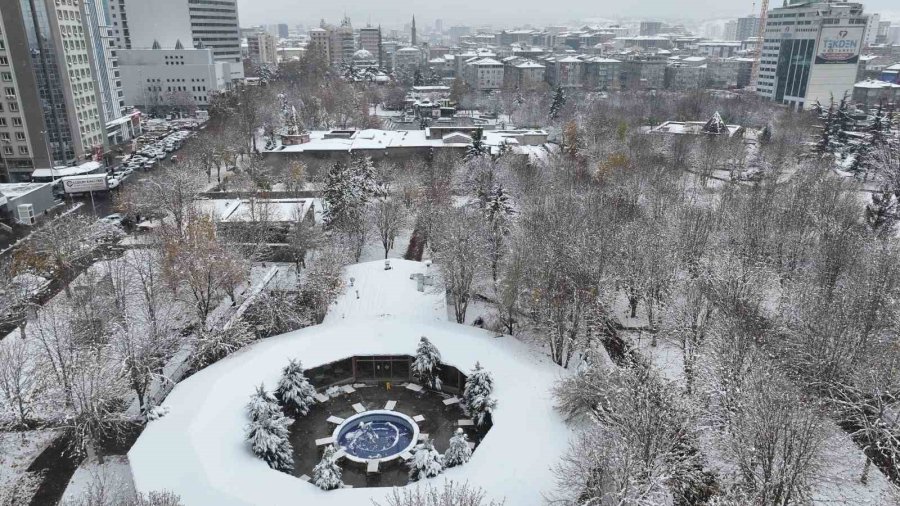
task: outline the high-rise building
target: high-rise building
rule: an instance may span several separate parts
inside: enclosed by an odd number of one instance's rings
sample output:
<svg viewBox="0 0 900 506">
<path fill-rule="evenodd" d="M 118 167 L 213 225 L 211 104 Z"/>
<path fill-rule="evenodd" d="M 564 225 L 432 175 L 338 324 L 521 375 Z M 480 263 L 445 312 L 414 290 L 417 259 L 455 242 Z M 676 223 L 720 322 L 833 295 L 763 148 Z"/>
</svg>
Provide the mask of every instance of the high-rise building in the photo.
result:
<svg viewBox="0 0 900 506">
<path fill-rule="evenodd" d="M 17 2 L 0 2 L 0 16 L 2 20 L 4 47 L 0 52 L 0 74 L 5 102 L 0 110 L 0 154 L 8 170 L 9 178 L 15 180 L 25 179 L 35 167 L 49 167 L 51 163 L 65 163 L 101 154 L 106 141 L 105 126 L 98 87 L 94 77 L 96 73 L 93 49 L 87 34 L 89 29 L 83 5 L 78 2 L 63 3 L 52 0 L 25 0 Z"/>
<path fill-rule="evenodd" d="M 276 37 L 267 32 L 259 32 L 248 37 L 248 48 L 250 60 L 256 65 L 273 65 L 277 63 L 277 52 Z"/>
<path fill-rule="evenodd" d="M 351 62 L 356 49 L 356 45 L 352 25 L 349 17 L 345 17 L 342 21 L 340 27 L 328 27 L 330 61 L 332 66 L 337 67 L 343 62 Z"/>
<path fill-rule="evenodd" d="M 438 35 L 443 33 L 443 20 L 439 18 L 435 20 L 435 31 Z"/>
<path fill-rule="evenodd" d="M 359 43 L 358 48 L 369 51 L 373 56 L 377 57 L 380 49 L 380 28 L 368 26 L 359 29 Z"/>
<path fill-rule="evenodd" d="M 868 21 L 863 41 L 864 41 L 864 47 L 875 45 L 877 41 L 880 25 L 880 14 L 874 13 L 868 15 Z"/>
<path fill-rule="evenodd" d="M 280 38 L 285 39 L 289 37 L 290 36 L 288 24 L 282 23 L 277 25 L 277 36 Z"/>
<path fill-rule="evenodd" d="M 764 32 L 762 54 L 757 81 L 755 85 L 758 94 L 797 109 L 807 108 L 817 101 L 824 103 L 852 92 L 856 79 L 859 62 L 859 57 L 868 20 L 861 3 L 835 2 L 811 2 L 807 0 L 789 0 L 784 7 L 772 9 L 769 13 Z"/>
<path fill-rule="evenodd" d="M 722 39 L 730 41 L 738 40 L 737 33 L 737 24 L 738 24 L 736 20 L 732 20 L 725 23 Z M 714 36 L 711 32 L 708 36 L 715 38 L 715 34 Z M 715 28 L 715 25 L 714 25 L 709 28 Z"/>
<path fill-rule="evenodd" d="M 128 104 L 151 110 L 157 107 L 186 109 L 193 107 L 204 109 L 209 106 L 212 94 L 226 90 L 231 81 L 231 64 L 215 61 L 212 51 L 205 49 L 177 48 L 164 48 L 121 50 L 119 54 L 125 100 Z"/>
<path fill-rule="evenodd" d="M 101 109 L 106 127 L 108 144 L 115 145 L 130 140 L 134 133 L 130 119 L 124 115 L 125 109 L 125 104 L 112 24 L 107 11 L 102 0 L 84 0 L 84 9 L 87 22 L 87 36 L 93 52 L 96 65 L 96 83 L 101 101 Z"/>
<path fill-rule="evenodd" d="M 663 22 L 647 21 L 642 21 L 640 24 L 640 36 L 654 36 L 662 32 L 663 28 Z"/>
<path fill-rule="evenodd" d="M 737 18 L 737 23 L 735 37 L 733 40 L 744 41 L 758 36 L 760 19 L 756 16 L 750 16 L 746 17 Z"/>
<path fill-rule="evenodd" d="M 327 62 L 331 62 L 330 39 L 329 31 L 325 28 L 311 28 L 308 33 L 309 39 L 308 50 L 317 53 Z"/>
<path fill-rule="evenodd" d="M 118 47 L 122 49 L 149 49 L 156 45 L 166 48 L 174 48 L 179 42 L 186 48 L 207 48 L 212 50 L 216 62 L 230 63 L 232 80 L 243 78 L 243 68 L 241 64 L 241 43 L 236 0 L 110 0 L 108 6 Z"/>
</svg>

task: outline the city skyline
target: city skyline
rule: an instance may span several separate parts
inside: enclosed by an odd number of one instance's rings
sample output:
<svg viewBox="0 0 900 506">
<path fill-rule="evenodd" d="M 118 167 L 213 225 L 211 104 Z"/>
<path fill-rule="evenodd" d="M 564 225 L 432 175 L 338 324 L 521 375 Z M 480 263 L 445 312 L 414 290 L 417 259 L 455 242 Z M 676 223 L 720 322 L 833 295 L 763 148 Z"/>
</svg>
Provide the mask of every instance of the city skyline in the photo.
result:
<svg viewBox="0 0 900 506">
<path fill-rule="evenodd" d="M 401 27 L 410 22 L 412 14 L 416 14 L 422 27 L 432 26 L 435 19 L 442 19 L 445 28 L 454 24 L 477 26 L 490 24 L 502 27 L 530 24 L 537 26 L 561 23 L 600 20 L 627 19 L 650 19 L 662 21 L 703 21 L 758 14 L 760 3 L 749 0 L 725 0 L 710 8 L 709 3 L 701 0 L 686 0 L 679 2 L 645 2 L 624 4 L 607 0 L 592 3 L 585 0 L 569 0 L 562 9 L 556 4 L 514 2 L 510 0 L 501 0 L 485 4 L 481 2 L 462 5 L 449 11 L 436 5 L 422 4 L 411 6 L 407 1 L 387 0 L 376 6 L 370 2 L 352 1 L 319 6 L 311 18 L 308 10 L 299 11 L 291 0 L 238 0 L 242 26 L 277 23 L 313 25 L 321 19 L 339 20 L 346 14 L 360 27 L 368 23 L 394 28 Z M 900 20 L 900 11 L 893 0 L 872 0 L 863 3 L 867 12 L 879 12 L 884 20 Z M 770 8 L 781 7 L 781 2 L 771 1 Z"/>
</svg>

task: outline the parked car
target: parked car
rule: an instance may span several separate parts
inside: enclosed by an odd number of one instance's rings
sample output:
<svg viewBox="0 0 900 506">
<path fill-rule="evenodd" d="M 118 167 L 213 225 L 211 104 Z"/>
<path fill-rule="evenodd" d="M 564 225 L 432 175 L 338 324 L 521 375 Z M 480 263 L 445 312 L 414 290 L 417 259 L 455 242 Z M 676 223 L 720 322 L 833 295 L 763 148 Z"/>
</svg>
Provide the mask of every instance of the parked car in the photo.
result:
<svg viewBox="0 0 900 506">
<path fill-rule="evenodd" d="M 125 221 L 125 216 L 118 213 L 114 213 L 99 219 L 99 221 L 106 223 L 120 225 Z"/>
</svg>

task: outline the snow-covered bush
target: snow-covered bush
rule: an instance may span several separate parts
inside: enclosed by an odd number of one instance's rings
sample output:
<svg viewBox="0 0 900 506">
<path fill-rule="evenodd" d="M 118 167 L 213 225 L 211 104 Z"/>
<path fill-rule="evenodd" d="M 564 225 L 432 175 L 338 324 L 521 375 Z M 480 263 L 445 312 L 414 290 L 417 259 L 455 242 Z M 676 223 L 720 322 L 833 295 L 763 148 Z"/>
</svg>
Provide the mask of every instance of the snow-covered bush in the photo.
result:
<svg viewBox="0 0 900 506">
<path fill-rule="evenodd" d="M 472 488 L 467 484 L 460 485 L 448 480 L 441 489 L 430 485 L 414 487 L 395 487 L 392 492 L 387 498 L 386 506 L 503 506 L 504 502 L 490 501 L 485 497 L 485 492 L 479 488 Z M 374 502 L 375 506 L 383 506 L 379 502 Z"/>
<path fill-rule="evenodd" d="M 474 370 L 467 378 L 464 389 L 463 396 L 463 401 L 467 414 L 480 426 L 489 421 L 493 410 L 496 407 L 497 401 L 491 397 L 493 390 L 493 379 L 490 373 L 484 370 L 480 365 L 480 363 L 476 363 Z"/>
<path fill-rule="evenodd" d="M 147 421 L 154 421 L 159 419 L 167 415 L 170 411 L 169 407 L 165 406 L 156 406 L 151 408 L 147 414 Z"/>
<path fill-rule="evenodd" d="M 412 372 L 417 381 L 426 386 L 439 390 L 441 386 L 440 380 L 437 374 L 440 368 L 441 355 L 437 348 L 424 335 L 420 340 L 415 358 L 412 365 Z"/>
<path fill-rule="evenodd" d="M 411 481 L 417 481 L 424 478 L 431 478 L 436 476 L 444 470 L 443 456 L 435 449 L 431 440 L 428 440 L 414 447 L 413 454 L 413 458 L 410 462 L 409 477 Z"/>
<path fill-rule="evenodd" d="M 467 436 L 462 428 L 458 428 L 455 434 L 451 437 L 449 446 L 447 450 L 444 454 L 444 465 L 449 468 L 464 464 L 471 459 L 472 451 L 468 444 Z"/>
<path fill-rule="evenodd" d="M 196 337 L 196 344 L 193 355 L 193 366 L 195 370 L 199 370 L 233 353 L 254 341 L 256 337 L 251 329 L 241 320 L 236 322 L 227 329 L 199 330 Z"/>
<path fill-rule="evenodd" d="M 334 490 L 342 487 L 343 483 L 341 478 L 342 472 L 336 461 L 334 456 L 336 452 L 334 447 L 329 445 L 324 451 L 321 461 L 314 467 L 312 480 L 314 484 L 323 490 Z"/>
<path fill-rule="evenodd" d="M 293 421 L 283 415 L 274 397 L 265 390 L 264 386 L 260 385 L 247 407 L 251 422 L 246 429 L 246 438 L 250 443 L 254 454 L 266 461 L 271 468 L 285 472 L 293 471 L 293 451 L 288 438 L 288 428 Z"/>
<path fill-rule="evenodd" d="M 309 382 L 305 375 L 300 361 L 292 359 L 284 369 L 283 374 L 275 391 L 275 397 L 278 399 L 286 413 L 292 416 L 307 415 L 311 406 L 315 403 L 315 389 Z"/>
</svg>

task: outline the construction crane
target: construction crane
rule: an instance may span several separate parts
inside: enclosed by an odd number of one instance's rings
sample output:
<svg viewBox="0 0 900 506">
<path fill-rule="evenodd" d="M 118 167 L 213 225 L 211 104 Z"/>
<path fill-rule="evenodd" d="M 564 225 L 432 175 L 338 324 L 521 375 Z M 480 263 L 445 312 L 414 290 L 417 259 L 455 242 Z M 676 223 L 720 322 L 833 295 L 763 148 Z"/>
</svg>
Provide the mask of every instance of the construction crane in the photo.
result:
<svg viewBox="0 0 900 506">
<path fill-rule="evenodd" d="M 764 40 L 765 42 L 764 35 L 768 14 L 769 0 L 762 0 L 757 35 L 758 43 L 755 48 L 750 83 L 750 91 L 757 91 L 757 81 L 759 76 Z"/>
</svg>

